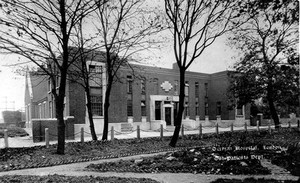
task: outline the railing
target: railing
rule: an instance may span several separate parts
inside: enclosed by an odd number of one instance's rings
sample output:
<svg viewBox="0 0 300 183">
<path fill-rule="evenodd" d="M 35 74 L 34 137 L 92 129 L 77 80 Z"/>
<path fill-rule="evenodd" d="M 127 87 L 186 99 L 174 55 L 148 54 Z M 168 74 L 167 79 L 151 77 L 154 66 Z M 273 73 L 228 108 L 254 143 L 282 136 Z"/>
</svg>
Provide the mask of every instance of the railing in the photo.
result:
<svg viewBox="0 0 300 183">
<path fill-rule="evenodd" d="M 270 124 L 269 123 L 267 127 L 265 126 L 260 126 L 258 121 L 256 126 L 251 126 L 250 129 L 246 122 L 245 124 L 240 125 L 236 125 L 232 124 L 224 126 L 217 123 L 216 124 L 215 126 L 205 127 L 203 127 L 201 123 L 198 128 L 191 128 L 185 127 L 183 124 L 181 127 L 181 137 L 184 138 L 185 134 L 185 132 L 198 132 L 200 138 L 204 137 L 203 136 L 203 130 L 205 130 L 207 134 L 208 133 L 214 133 L 219 136 L 222 128 L 222 132 L 227 131 L 233 132 L 234 131 L 243 131 L 247 132 L 249 130 L 255 130 L 259 132 L 262 128 L 267 129 L 269 133 L 272 133 L 272 128 Z M 141 139 L 141 132 L 159 132 L 159 136 L 162 141 L 165 136 L 164 137 L 164 132 L 173 132 L 173 130 L 171 131 L 162 127 L 164 126 L 162 124 L 159 129 L 155 130 L 144 130 L 140 129 L 140 126 L 138 125 L 136 130 L 132 130 L 127 132 L 121 132 L 114 130 L 114 128 L 112 125 L 110 132 L 109 130 L 110 136 L 110 140 L 113 142 L 115 139 L 115 135 L 130 135 L 134 138 L 136 138 L 131 135 L 136 132 L 136 137 L 137 139 Z M 49 148 L 50 140 L 50 136 L 54 137 L 58 137 L 57 135 L 51 134 L 49 133 L 49 129 L 45 127 L 45 136 L 43 136 L 45 139 L 45 144 L 46 148 Z M 85 134 L 92 135 L 88 132 L 84 131 L 84 128 L 81 128 L 81 131 L 71 136 L 77 137 L 76 136 L 80 135 L 80 142 L 84 143 L 85 139 Z M 298 120 L 296 125 L 292 125 L 290 121 L 284 125 L 280 125 L 283 127 L 287 127 L 291 130 L 292 130 L 292 126 L 297 128 L 300 132 L 300 124 L 299 120 Z M 9 147 L 9 143 L 7 130 L 5 128 L 4 133 L 4 147 L 7 148 Z M 97 136 L 99 135 L 103 135 L 101 134 L 97 134 Z"/>
</svg>

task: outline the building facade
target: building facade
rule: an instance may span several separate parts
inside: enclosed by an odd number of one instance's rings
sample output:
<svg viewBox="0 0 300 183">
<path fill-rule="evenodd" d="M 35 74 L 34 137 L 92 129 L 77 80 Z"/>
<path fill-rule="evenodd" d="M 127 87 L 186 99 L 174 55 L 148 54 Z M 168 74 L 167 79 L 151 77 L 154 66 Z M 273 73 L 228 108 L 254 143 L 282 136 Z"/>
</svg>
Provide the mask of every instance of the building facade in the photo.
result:
<svg viewBox="0 0 300 183">
<path fill-rule="evenodd" d="M 179 72 L 175 63 L 172 69 L 135 65 L 133 70 L 124 67 L 119 70 L 118 77 L 119 80 L 113 84 L 110 98 L 109 119 L 109 126 L 114 126 L 114 130 L 121 131 L 127 128 L 135 128 L 138 124 L 142 129 L 151 130 L 155 130 L 159 128 L 162 123 L 165 128 L 174 126 L 174 120 L 178 110 L 179 94 Z M 229 123 L 242 124 L 249 122 L 250 114 L 249 107 L 242 106 L 241 108 L 229 110 L 228 106 L 226 93 L 229 82 L 226 70 L 218 73 L 208 74 L 193 72 L 186 72 L 185 91 L 185 108 L 183 118 L 183 123 L 186 127 L 193 128 L 197 128 L 200 124 L 204 125 L 213 125 L 217 123 L 227 124 Z M 54 99 L 51 93 L 51 89 L 57 86 L 52 86 L 47 76 L 36 76 L 29 72 L 26 77 L 25 105 L 26 111 L 26 122 L 27 126 L 32 126 L 34 120 L 51 120 L 55 121 L 55 108 Z M 72 129 L 74 134 L 78 132 L 82 126 L 89 132 L 89 124 L 86 107 L 86 98 L 84 88 L 72 80 L 68 80 L 66 88 L 65 106 L 64 113 L 65 118 L 73 118 Z M 103 114 L 104 96 L 106 89 L 106 76 L 105 63 L 91 60 L 87 64 L 88 71 L 94 74 L 90 83 L 90 88 L 92 100 L 92 109 L 94 122 L 97 134 L 102 133 L 103 127 Z"/>
</svg>

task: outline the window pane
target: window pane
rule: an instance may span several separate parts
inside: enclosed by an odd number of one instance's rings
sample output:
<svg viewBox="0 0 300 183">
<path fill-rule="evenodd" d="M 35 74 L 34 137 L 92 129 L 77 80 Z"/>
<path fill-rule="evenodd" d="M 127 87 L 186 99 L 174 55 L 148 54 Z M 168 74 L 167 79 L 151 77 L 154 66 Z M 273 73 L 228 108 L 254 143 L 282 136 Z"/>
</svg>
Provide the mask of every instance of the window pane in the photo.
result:
<svg viewBox="0 0 300 183">
<path fill-rule="evenodd" d="M 127 93 L 132 93 L 132 80 L 128 78 L 127 79 Z M 128 76 L 127 75 L 127 77 L 128 77 Z"/>
<path fill-rule="evenodd" d="M 205 115 L 208 115 L 208 104 L 209 103 L 205 102 Z"/>
<path fill-rule="evenodd" d="M 147 116 L 146 113 L 146 101 L 141 101 L 141 115 L 143 116 Z"/>
<path fill-rule="evenodd" d="M 217 102 L 217 112 L 216 110 L 217 115 L 221 115 L 221 102 Z"/>
<path fill-rule="evenodd" d="M 155 101 L 155 120 L 161 120 L 161 101 Z"/>
<path fill-rule="evenodd" d="M 185 86 L 185 96 L 189 96 L 189 86 L 188 81 L 186 81 Z"/>
<path fill-rule="evenodd" d="M 127 116 L 133 116 L 133 111 L 132 100 L 127 100 Z"/>
<path fill-rule="evenodd" d="M 102 98 L 102 96 L 91 96 L 91 104 L 93 116 L 103 116 Z"/>
<path fill-rule="evenodd" d="M 243 115 L 243 107 L 241 107 L 243 106 L 239 107 L 236 109 L 237 113 L 237 115 Z"/>
<path fill-rule="evenodd" d="M 146 93 L 146 85 L 145 80 L 141 80 L 141 93 L 144 94 Z"/>
<path fill-rule="evenodd" d="M 198 98 L 199 98 L 199 83 L 197 82 L 195 82 L 195 97 Z"/>
</svg>

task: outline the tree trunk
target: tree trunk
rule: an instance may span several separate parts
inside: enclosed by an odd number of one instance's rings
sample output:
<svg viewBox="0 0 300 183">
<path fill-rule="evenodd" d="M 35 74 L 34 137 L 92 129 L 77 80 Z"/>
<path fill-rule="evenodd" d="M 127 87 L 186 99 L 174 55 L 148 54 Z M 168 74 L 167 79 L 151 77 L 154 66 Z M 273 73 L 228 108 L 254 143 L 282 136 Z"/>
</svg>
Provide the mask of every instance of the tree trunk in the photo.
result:
<svg viewBox="0 0 300 183">
<path fill-rule="evenodd" d="M 90 130 L 92 137 L 93 140 L 96 141 L 97 141 L 97 135 L 96 135 L 94 126 L 93 117 L 91 102 L 91 97 L 89 87 L 88 85 L 86 89 L 87 104 L 86 104 L 88 112 L 88 116 L 90 124 Z"/>
<path fill-rule="evenodd" d="M 58 143 L 57 150 L 57 154 L 64 154 L 65 146 L 65 128 L 64 115 L 64 111 L 63 100 L 62 98 L 62 102 L 58 100 L 56 103 L 56 117 L 58 121 L 58 127 L 57 125 L 58 134 L 57 132 L 58 138 Z"/>
<path fill-rule="evenodd" d="M 184 110 L 185 91 L 185 72 L 184 68 L 180 68 L 180 86 L 179 103 L 179 107 L 178 112 L 175 118 L 174 125 L 175 123 L 175 129 L 170 143 L 168 144 L 172 147 L 176 147 L 177 142 L 179 137 L 179 134 L 182 122 L 182 118 Z"/>
<path fill-rule="evenodd" d="M 58 96 L 55 97 L 56 107 L 56 115 L 58 122 L 58 139 L 57 150 L 57 154 L 64 154 L 65 148 L 65 132 L 64 111 L 64 102 L 66 86 L 66 82 L 68 66 L 69 52 L 68 43 L 69 37 L 67 31 L 66 13 L 65 10 L 65 1 L 63 0 L 59 2 L 60 6 L 61 22 L 62 42 L 63 57 L 62 64 L 60 69 L 60 76 L 61 74 L 60 80 L 59 91 Z"/>
<path fill-rule="evenodd" d="M 280 124 L 277 112 L 275 108 L 275 106 L 273 100 L 273 99 L 268 97 L 268 101 L 271 115 L 273 120 L 274 120 L 275 129 L 279 129 L 280 125 Z"/>
<path fill-rule="evenodd" d="M 267 98 L 269 105 L 271 115 L 274 122 L 275 128 L 275 129 L 279 129 L 280 125 L 278 115 L 274 104 L 273 95 L 273 91 L 272 84 L 269 83 L 267 89 Z"/>
<path fill-rule="evenodd" d="M 108 116 L 108 112 L 110 104 L 110 97 L 112 85 L 113 79 L 113 77 L 109 71 L 108 74 L 107 86 L 105 94 L 104 111 L 104 124 L 102 140 L 107 140 L 108 136 L 108 125 L 109 121 Z"/>
<path fill-rule="evenodd" d="M 64 84 L 60 84 L 59 90 L 59 94 L 58 95 L 55 99 L 55 107 L 57 123 L 57 154 L 65 154 L 65 138 L 66 140 L 65 133 L 65 129 L 64 112 L 64 105 L 65 87 L 62 86 L 65 86 L 66 81 L 64 81 Z M 63 82 L 62 80 L 61 78 L 61 82 Z"/>
</svg>

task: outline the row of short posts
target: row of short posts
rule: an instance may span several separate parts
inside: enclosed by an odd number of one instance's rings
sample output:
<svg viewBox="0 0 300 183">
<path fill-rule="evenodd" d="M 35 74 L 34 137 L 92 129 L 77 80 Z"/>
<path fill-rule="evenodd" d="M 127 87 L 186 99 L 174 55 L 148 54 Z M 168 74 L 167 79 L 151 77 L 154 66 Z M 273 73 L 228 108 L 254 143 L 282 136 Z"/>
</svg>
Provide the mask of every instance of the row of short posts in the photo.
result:
<svg viewBox="0 0 300 183">
<path fill-rule="evenodd" d="M 137 127 L 137 131 L 136 129 L 137 133 L 137 139 L 140 140 L 141 138 L 141 132 L 139 124 Z M 163 138 L 163 129 L 164 131 L 163 126 L 162 124 L 160 127 L 160 135 L 161 141 Z M 112 125 L 111 130 L 111 141 L 114 141 L 114 128 Z M 82 132 L 81 134 L 83 134 Z M 83 138 L 83 135 L 82 136 Z M 82 141 L 83 143 L 83 140 Z"/>
<path fill-rule="evenodd" d="M 219 124 L 217 123 L 215 127 L 216 136 L 217 135 L 219 135 Z M 234 131 L 234 127 L 233 122 L 230 126 L 230 131 L 233 132 Z M 245 123 L 244 126 L 244 131 L 247 132 L 248 130 L 247 123 Z M 201 132 L 199 133 L 201 137 L 202 135 L 202 127 L 201 123 L 199 128 L 201 129 L 199 131 Z M 259 131 L 259 127 L 258 125 L 258 129 Z"/>
<path fill-rule="evenodd" d="M 47 127 L 45 130 L 45 136 L 46 148 L 50 147 L 49 146 L 49 139 L 50 141 L 49 135 L 49 131 Z M 7 129 L 5 129 L 4 132 L 4 138 L 5 148 L 9 147 L 8 142 L 8 136 Z M 163 125 L 161 125 L 160 128 L 160 139 L 163 140 L 164 134 L 163 136 L 164 130 Z M 200 124 L 199 129 L 199 135 L 201 139 L 203 136 L 203 129 L 202 124 Z M 81 128 L 81 136 L 80 140 L 83 144 L 84 140 L 84 128 Z M 137 129 L 137 139 L 140 140 L 141 136 L 140 131 L 140 127 L 138 124 Z M 114 141 L 114 128 L 112 125 L 111 130 L 111 141 Z M 215 127 L 216 136 L 217 135 L 219 135 L 219 124 L 217 123 Z M 184 125 L 182 125 L 181 130 L 181 135 L 183 139 L 184 137 Z M 258 134 L 260 132 L 260 128 L 259 121 L 257 121 L 257 130 Z M 268 131 L 271 135 L 272 131 L 270 124 L 268 124 Z M 248 130 L 247 123 L 245 123 L 244 126 L 244 131 L 247 132 Z M 232 123 L 230 126 L 230 131 L 233 132 L 234 130 L 234 126 Z M 297 123 L 297 127 L 300 132 L 300 122 L 298 119 Z M 290 130 L 290 131 L 292 130 L 291 123 L 292 122 L 288 122 L 288 127 Z"/>
<path fill-rule="evenodd" d="M 49 130 L 48 128 L 45 128 L 45 138 L 46 148 L 49 148 L 50 143 L 48 142 L 50 141 Z M 6 128 L 4 131 L 4 142 L 5 148 L 7 148 L 9 147 L 8 140 L 8 132 Z M 163 125 L 161 125 L 160 128 L 160 137 L 162 141 L 163 139 L 163 131 L 164 133 Z M 84 141 L 84 128 L 81 128 L 81 139 L 80 137 L 82 144 Z M 137 139 L 139 139 L 141 138 L 140 131 L 140 127 L 138 124 L 137 129 Z M 203 136 L 202 128 L 202 124 L 200 124 L 199 129 L 199 135 L 201 139 Z M 114 128 L 112 125 L 111 130 L 111 141 L 114 141 Z M 215 127 L 216 129 L 216 134 L 219 135 L 219 127 L 218 122 Z M 181 132 L 182 138 L 184 138 L 184 125 L 182 125 Z M 268 124 L 268 131 L 271 135 L 272 131 L 270 124 Z M 260 130 L 259 121 L 257 121 L 257 132 L 261 131 Z M 291 132 L 292 129 L 290 120 L 288 123 L 288 127 Z M 300 122 L 298 119 L 297 123 L 297 127 L 300 132 Z M 245 132 L 247 132 L 247 123 L 245 123 L 244 128 Z M 233 124 L 231 124 L 230 131 L 233 132 Z"/>
</svg>

